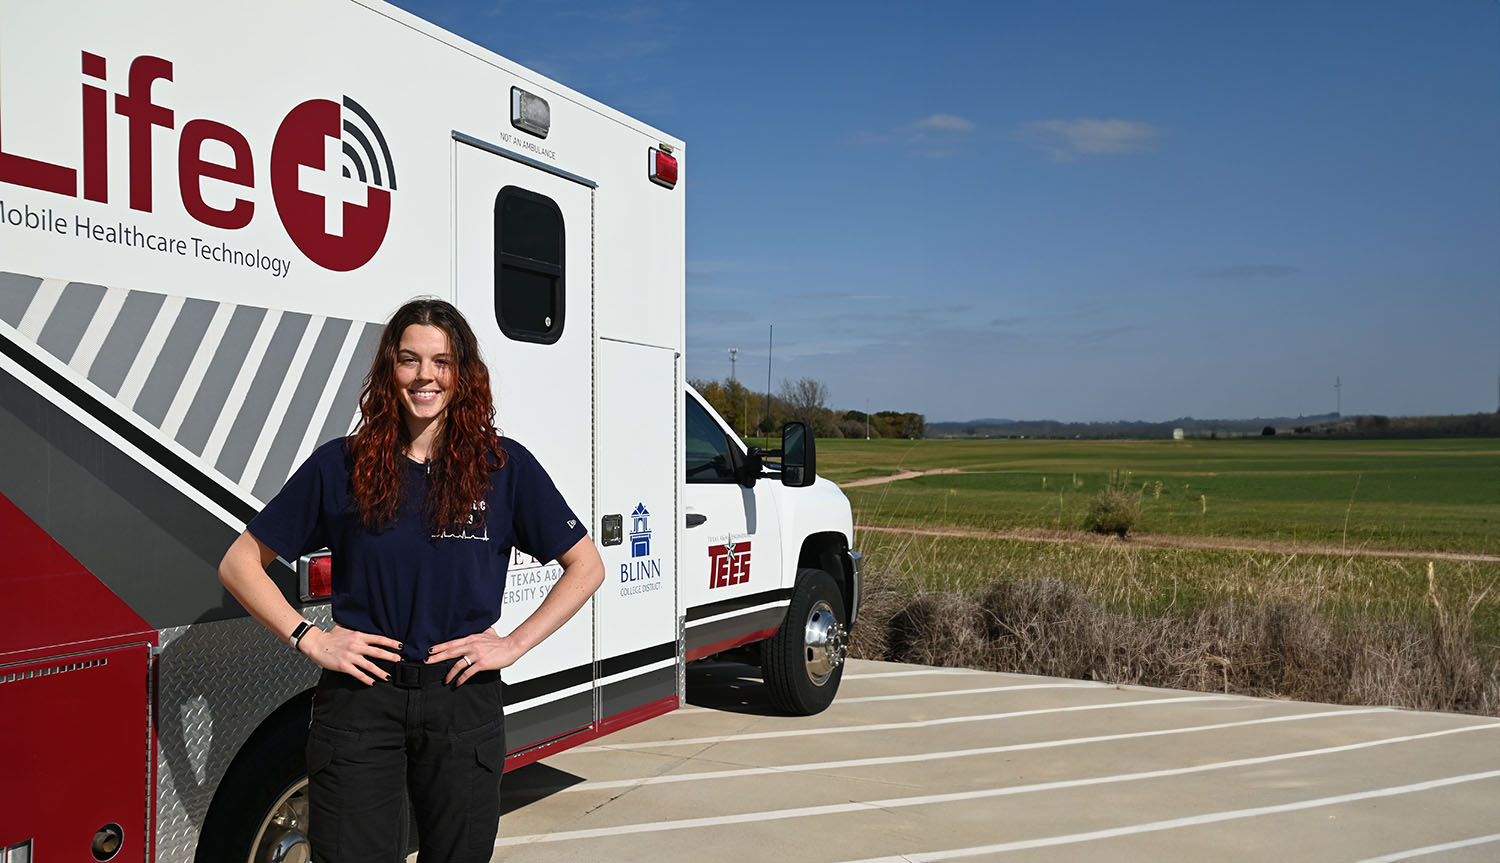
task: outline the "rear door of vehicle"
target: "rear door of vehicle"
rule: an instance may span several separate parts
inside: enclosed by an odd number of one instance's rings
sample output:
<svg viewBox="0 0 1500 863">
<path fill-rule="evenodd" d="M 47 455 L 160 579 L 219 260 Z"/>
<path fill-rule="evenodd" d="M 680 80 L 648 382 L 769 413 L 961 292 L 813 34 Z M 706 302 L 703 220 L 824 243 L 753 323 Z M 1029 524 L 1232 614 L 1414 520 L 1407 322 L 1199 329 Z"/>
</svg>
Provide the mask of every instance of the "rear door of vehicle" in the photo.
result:
<svg viewBox="0 0 1500 863">
<path fill-rule="evenodd" d="M 595 524 L 593 461 L 592 207 L 596 184 L 510 150 L 454 132 L 456 302 L 476 332 L 490 370 L 501 432 L 523 444 L 538 457 L 576 514 L 589 525 Z M 507 743 L 512 753 L 592 727 L 595 721 L 593 601 L 506 672 Z M 562 572 L 560 565 L 513 554 L 499 629 L 508 632 L 534 612 Z"/>
</svg>

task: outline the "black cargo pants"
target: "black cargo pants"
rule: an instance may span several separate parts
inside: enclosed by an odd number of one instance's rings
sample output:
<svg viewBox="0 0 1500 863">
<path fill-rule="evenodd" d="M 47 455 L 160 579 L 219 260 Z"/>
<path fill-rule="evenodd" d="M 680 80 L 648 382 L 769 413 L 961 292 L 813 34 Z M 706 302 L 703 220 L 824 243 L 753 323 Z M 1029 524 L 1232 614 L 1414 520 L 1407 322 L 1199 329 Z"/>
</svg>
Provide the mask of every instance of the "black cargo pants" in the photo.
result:
<svg viewBox="0 0 1500 863">
<path fill-rule="evenodd" d="M 417 823 L 422 858 L 429 863 L 486 863 L 492 857 L 499 819 L 499 789 L 505 753 L 499 671 L 477 672 L 461 687 L 442 683 L 455 661 L 427 666 L 417 663 L 376 661 L 392 678 L 369 686 L 344 673 L 323 671 L 316 689 L 306 754 L 309 777 L 310 839 L 313 863 L 398 863 L 405 859 L 406 800 L 409 792 Z"/>
</svg>

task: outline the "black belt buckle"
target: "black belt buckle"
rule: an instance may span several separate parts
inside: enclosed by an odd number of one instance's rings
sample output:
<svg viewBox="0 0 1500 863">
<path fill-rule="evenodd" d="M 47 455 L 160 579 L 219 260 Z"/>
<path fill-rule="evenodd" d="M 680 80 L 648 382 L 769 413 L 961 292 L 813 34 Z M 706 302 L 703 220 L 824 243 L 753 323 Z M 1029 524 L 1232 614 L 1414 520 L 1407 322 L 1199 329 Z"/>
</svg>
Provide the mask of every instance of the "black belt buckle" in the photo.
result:
<svg viewBox="0 0 1500 863">
<path fill-rule="evenodd" d="M 419 663 L 401 661 L 392 664 L 390 683 L 399 688 L 413 689 L 422 688 L 424 665 Z"/>
</svg>

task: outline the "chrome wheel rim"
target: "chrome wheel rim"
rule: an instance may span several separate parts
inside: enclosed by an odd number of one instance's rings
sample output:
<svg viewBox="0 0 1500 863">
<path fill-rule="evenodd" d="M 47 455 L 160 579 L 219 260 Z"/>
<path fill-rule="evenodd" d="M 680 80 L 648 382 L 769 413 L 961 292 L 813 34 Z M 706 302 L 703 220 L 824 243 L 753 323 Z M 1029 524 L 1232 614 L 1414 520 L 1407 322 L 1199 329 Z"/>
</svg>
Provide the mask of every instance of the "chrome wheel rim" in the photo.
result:
<svg viewBox="0 0 1500 863">
<path fill-rule="evenodd" d="M 248 863 L 310 863 L 311 855 L 307 837 L 308 813 L 308 780 L 304 777 L 291 784 L 268 810 L 258 829 L 247 859 Z"/>
<path fill-rule="evenodd" d="M 804 629 L 804 652 L 806 672 L 810 681 L 816 686 L 823 686 L 843 663 L 848 651 L 848 632 L 826 600 L 818 600 L 810 610 Z"/>
</svg>

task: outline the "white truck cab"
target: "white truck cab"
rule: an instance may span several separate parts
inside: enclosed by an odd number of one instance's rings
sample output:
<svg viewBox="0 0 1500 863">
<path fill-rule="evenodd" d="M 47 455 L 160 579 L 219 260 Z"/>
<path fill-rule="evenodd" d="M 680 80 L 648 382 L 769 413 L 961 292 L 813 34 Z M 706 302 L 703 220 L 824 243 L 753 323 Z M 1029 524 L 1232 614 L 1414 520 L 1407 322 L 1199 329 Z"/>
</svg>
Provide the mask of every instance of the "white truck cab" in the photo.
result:
<svg viewBox="0 0 1500 863">
<path fill-rule="evenodd" d="M 804 423 L 789 423 L 784 430 L 782 449 L 767 453 L 745 445 L 701 395 L 687 388 L 683 428 L 685 493 L 684 561 L 681 574 L 685 611 L 686 659 L 693 660 L 746 644 L 756 644 L 766 683 L 777 706 L 792 713 L 811 714 L 826 708 L 836 694 L 860 597 L 860 556 L 852 550 L 851 504 L 833 482 L 816 476 L 814 438 Z M 764 457 L 781 458 L 768 471 Z"/>
</svg>

